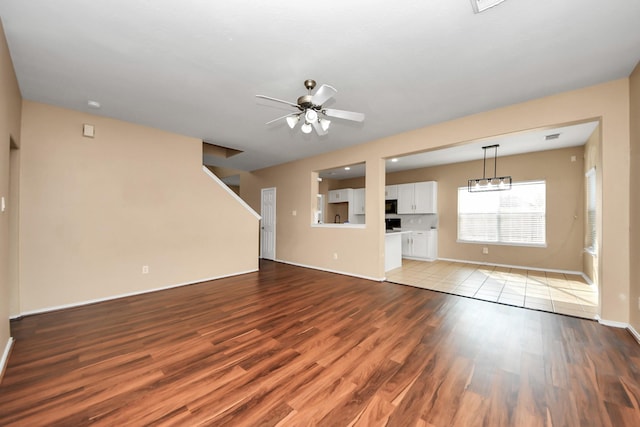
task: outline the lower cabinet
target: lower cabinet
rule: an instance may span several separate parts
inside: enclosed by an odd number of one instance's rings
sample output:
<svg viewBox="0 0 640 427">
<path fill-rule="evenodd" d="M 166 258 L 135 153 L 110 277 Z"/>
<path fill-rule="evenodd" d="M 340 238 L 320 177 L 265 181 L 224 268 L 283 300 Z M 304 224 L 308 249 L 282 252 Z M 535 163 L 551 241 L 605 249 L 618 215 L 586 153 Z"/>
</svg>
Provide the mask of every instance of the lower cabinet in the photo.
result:
<svg viewBox="0 0 640 427">
<path fill-rule="evenodd" d="M 413 231 L 412 233 L 403 235 L 402 244 L 402 255 L 407 258 L 424 259 L 433 260 L 437 258 L 437 230 L 428 230 L 426 231 Z"/>
</svg>

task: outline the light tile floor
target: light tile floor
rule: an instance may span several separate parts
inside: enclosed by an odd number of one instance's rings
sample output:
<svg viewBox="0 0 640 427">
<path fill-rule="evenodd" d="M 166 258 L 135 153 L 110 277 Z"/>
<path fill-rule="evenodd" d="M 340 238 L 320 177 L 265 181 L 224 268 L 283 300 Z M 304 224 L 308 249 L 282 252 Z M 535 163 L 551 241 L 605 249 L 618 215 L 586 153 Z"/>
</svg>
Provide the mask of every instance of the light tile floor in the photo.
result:
<svg viewBox="0 0 640 427">
<path fill-rule="evenodd" d="M 403 259 L 402 267 L 387 272 L 387 281 L 463 296 L 510 305 L 592 319 L 596 318 L 598 311 L 598 296 L 597 289 L 586 282 L 582 276 L 559 273 L 442 261 L 427 262 Z"/>
</svg>

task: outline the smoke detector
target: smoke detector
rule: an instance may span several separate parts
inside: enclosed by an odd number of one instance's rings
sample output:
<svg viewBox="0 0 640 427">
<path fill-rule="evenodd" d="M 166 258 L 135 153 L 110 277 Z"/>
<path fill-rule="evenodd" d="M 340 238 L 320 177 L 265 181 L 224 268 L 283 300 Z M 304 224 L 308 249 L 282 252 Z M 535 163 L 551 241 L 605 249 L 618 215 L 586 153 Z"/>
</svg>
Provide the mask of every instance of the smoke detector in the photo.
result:
<svg viewBox="0 0 640 427">
<path fill-rule="evenodd" d="M 475 13 L 479 13 L 484 11 L 501 3 L 506 0 L 471 0 L 471 3 Z"/>
</svg>

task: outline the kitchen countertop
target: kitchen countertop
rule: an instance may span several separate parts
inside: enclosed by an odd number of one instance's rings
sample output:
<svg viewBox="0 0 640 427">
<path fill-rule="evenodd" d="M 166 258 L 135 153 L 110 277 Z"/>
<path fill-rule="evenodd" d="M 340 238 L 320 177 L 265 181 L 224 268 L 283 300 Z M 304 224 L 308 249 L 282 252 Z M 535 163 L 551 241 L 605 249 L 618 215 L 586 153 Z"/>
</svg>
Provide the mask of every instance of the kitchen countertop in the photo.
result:
<svg viewBox="0 0 640 427">
<path fill-rule="evenodd" d="M 410 233 L 413 231 L 407 230 L 401 230 L 398 229 L 394 230 L 385 230 L 385 234 L 389 235 L 394 234 L 401 234 Z"/>
</svg>

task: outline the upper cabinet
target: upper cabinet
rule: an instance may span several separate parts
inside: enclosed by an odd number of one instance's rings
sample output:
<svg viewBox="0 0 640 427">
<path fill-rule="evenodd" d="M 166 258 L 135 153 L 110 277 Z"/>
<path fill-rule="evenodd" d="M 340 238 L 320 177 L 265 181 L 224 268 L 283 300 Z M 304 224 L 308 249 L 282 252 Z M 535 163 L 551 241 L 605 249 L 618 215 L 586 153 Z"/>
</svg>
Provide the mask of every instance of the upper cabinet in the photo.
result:
<svg viewBox="0 0 640 427">
<path fill-rule="evenodd" d="M 398 197 L 398 214 L 433 214 L 437 213 L 437 182 L 432 181 L 422 182 L 397 185 Z"/>
<path fill-rule="evenodd" d="M 385 200 L 397 200 L 398 198 L 398 185 L 387 185 L 389 186 L 385 186 Z"/>
<path fill-rule="evenodd" d="M 328 203 L 338 203 L 351 202 L 352 197 L 353 189 L 349 188 L 349 189 L 332 190 L 328 192 Z"/>
<path fill-rule="evenodd" d="M 365 188 L 353 189 L 353 214 L 358 215 L 365 215 Z"/>
</svg>

